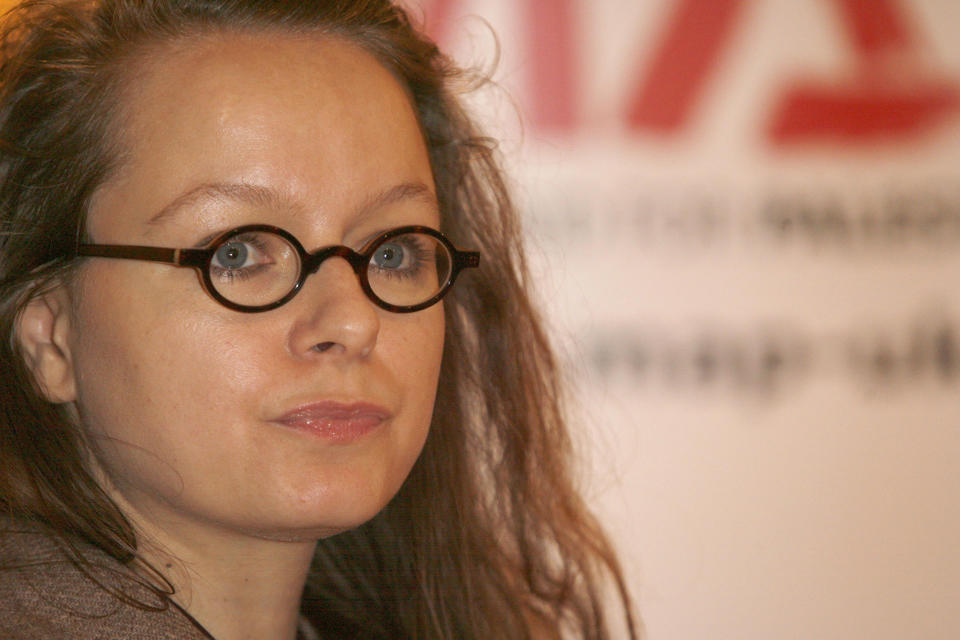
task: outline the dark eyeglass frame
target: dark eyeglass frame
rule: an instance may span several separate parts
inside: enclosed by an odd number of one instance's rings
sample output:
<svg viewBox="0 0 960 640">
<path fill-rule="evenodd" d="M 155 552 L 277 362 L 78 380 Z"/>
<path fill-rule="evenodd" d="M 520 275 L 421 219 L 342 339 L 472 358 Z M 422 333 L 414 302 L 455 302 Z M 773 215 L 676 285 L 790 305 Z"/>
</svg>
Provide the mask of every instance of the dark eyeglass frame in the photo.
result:
<svg viewBox="0 0 960 640">
<path fill-rule="evenodd" d="M 341 257 L 350 264 L 368 298 L 381 308 L 395 313 L 411 313 L 431 306 L 440 300 L 451 288 L 462 269 L 479 267 L 480 255 L 479 251 L 459 251 L 442 233 L 433 228 L 419 225 L 408 225 L 386 231 L 371 239 L 359 252 L 342 245 L 328 246 L 312 252 L 307 252 L 296 237 L 282 228 L 263 224 L 253 224 L 237 227 L 219 235 L 202 248 L 170 248 L 130 245 L 80 244 L 77 249 L 77 256 L 112 258 L 149 261 L 196 269 L 202 286 L 206 293 L 223 306 L 235 311 L 249 313 L 268 311 L 286 304 L 300 291 L 307 278 L 318 270 L 324 261 L 332 257 Z M 300 273 L 290 292 L 275 302 L 257 306 L 243 305 L 231 301 L 218 292 L 211 278 L 211 263 L 218 249 L 232 238 L 250 232 L 268 232 L 283 237 L 297 252 L 300 259 Z M 415 305 L 394 305 L 379 298 L 369 284 L 367 268 L 377 248 L 391 238 L 410 233 L 426 234 L 435 238 L 449 251 L 451 258 L 450 274 L 431 298 Z"/>
</svg>

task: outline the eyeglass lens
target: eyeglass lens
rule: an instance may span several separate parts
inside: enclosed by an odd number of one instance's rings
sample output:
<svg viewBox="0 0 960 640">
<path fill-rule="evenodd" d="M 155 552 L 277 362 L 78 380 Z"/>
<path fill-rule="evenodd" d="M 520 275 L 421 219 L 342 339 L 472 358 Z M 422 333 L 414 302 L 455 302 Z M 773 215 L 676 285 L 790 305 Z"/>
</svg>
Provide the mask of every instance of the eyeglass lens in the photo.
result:
<svg viewBox="0 0 960 640">
<path fill-rule="evenodd" d="M 284 237 L 271 232 L 258 230 L 245 232 L 227 239 L 215 249 L 209 265 L 210 282 L 219 294 L 234 304 L 253 307 L 273 304 L 293 290 L 299 281 L 302 267 L 299 251 Z M 435 296 L 447 282 L 452 268 L 452 256 L 444 243 L 430 234 L 411 232 L 388 237 L 365 253 L 369 258 L 364 276 L 370 290 L 381 301 L 391 305 L 412 306 L 425 302 Z"/>
</svg>

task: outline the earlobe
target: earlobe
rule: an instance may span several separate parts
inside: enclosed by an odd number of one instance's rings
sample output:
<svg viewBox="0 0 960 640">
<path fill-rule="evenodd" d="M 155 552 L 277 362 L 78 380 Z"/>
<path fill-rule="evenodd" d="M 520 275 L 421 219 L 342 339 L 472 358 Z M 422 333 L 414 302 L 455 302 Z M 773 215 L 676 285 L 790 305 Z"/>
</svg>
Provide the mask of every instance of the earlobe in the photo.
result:
<svg viewBox="0 0 960 640">
<path fill-rule="evenodd" d="M 48 401 L 55 403 L 65 403 L 75 401 L 76 388 L 69 341 L 71 327 L 70 306 L 66 290 L 62 286 L 55 289 L 32 299 L 23 310 L 18 318 L 17 335 L 28 366 Z"/>
</svg>

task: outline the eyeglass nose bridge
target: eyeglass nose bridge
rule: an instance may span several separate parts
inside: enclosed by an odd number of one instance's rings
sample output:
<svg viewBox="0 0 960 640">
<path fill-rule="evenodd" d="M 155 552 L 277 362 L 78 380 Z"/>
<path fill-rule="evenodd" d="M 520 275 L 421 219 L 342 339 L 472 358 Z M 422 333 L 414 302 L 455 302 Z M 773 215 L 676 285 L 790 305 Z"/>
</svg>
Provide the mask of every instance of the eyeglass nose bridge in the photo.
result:
<svg viewBox="0 0 960 640">
<path fill-rule="evenodd" d="M 301 280 L 305 280 L 307 276 L 315 274 L 326 260 L 333 257 L 340 257 L 346 260 L 350 265 L 356 274 L 361 277 L 361 281 L 363 281 L 362 274 L 369 260 L 367 256 L 361 254 L 346 246 L 339 245 L 323 248 L 311 253 L 305 253 L 303 260 L 302 273 Z"/>
<path fill-rule="evenodd" d="M 370 287 L 366 277 L 366 268 L 369 261 L 369 257 L 357 252 L 347 246 L 338 245 L 323 248 L 311 253 L 301 252 L 303 262 L 300 277 L 296 285 L 289 295 L 288 299 L 300 291 L 308 277 L 318 272 L 323 263 L 329 258 L 340 257 L 347 261 L 357 277 L 360 286 L 365 295 L 376 304 L 380 305 L 379 299 Z"/>
</svg>

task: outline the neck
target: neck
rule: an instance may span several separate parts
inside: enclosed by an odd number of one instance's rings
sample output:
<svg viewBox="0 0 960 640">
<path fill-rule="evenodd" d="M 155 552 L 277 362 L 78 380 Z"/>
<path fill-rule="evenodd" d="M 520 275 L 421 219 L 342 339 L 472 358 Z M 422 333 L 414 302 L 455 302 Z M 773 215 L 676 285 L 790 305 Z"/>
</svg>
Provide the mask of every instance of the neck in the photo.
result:
<svg viewBox="0 0 960 640">
<path fill-rule="evenodd" d="M 172 599 L 217 640 L 250 640 L 266 638 L 281 640 L 295 640 L 303 589 L 316 545 L 316 539 L 280 540 L 203 523 L 144 518 L 125 510 L 134 522 L 143 556 L 170 581 L 175 591 Z"/>
<path fill-rule="evenodd" d="M 183 545 L 167 540 L 163 553 L 148 554 L 148 558 L 168 577 L 175 589 L 173 600 L 218 640 L 247 640 L 266 638 L 295 639 L 303 590 L 316 542 L 285 542 L 253 538 L 243 539 L 208 539 L 204 544 L 192 535 Z"/>
</svg>

